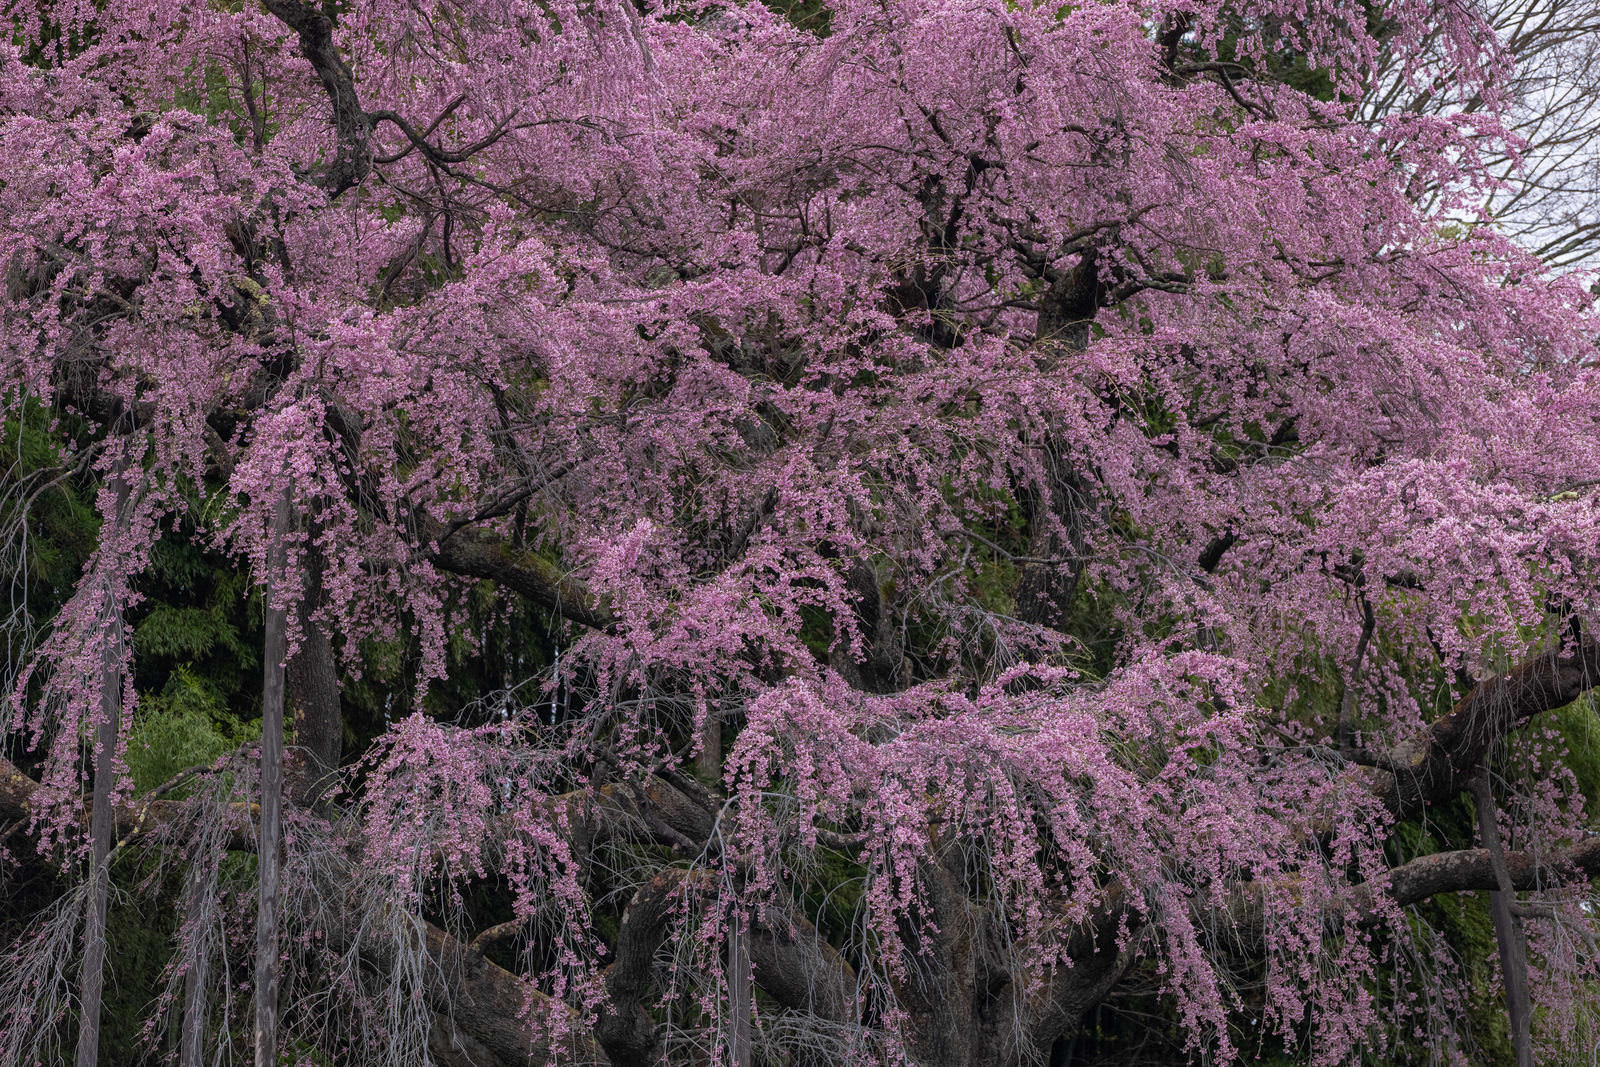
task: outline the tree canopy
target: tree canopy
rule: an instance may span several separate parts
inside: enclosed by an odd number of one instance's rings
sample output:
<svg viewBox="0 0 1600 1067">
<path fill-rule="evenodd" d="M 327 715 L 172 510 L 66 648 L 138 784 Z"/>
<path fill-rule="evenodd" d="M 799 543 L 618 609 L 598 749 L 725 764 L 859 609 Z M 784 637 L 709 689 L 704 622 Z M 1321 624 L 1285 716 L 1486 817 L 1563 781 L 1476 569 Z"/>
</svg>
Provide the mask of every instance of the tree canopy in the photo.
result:
<svg viewBox="0 0 1600 1067">
<path fill-rule="evenodd" d="M 1586 694 L 1600 676 L 1600 396 L 1591 295 L 1495 225 L 1528 102 L 1494 21 L 1455 2 L 840 0 L 803 4 L 588 0 L 10 0 L 0 59 L 0 341 L 10 760 L 0 764 L 0 897 L 10 896 L 0 993 L 0 1066 L 123 1055 L 182 1063 L 534 1064 L 1109 1063 L 1160 1055 L 1217 1062 L 1590 1062 L 1596 1038 L 1597 733 Z M 126 1050 L 101 1041 L 103 956 L 116 960 L 123 892 L 166 918 L 142 938 L 157 963 Z"/>
</svg>

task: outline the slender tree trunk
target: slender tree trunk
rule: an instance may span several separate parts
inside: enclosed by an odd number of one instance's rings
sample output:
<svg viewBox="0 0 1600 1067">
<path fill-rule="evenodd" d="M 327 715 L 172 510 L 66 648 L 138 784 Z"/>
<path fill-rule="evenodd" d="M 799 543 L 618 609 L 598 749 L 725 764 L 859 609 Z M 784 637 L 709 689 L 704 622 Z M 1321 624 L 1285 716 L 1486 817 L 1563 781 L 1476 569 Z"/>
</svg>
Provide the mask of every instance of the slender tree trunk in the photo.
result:
<svg viewBox="0 0 1600 1067">
<path fill-rule="evenodd" d="M 179 1067 L 203 1067 L 208 996 L 210 954 L 203 930 L 194 953 L 194 959 L 185 977 L 185 988 L 180 1041 Z M 204 892 L 205 878 L 198 867 L 191 867 L 186 894 L 185 915 L 196 916 Z"/>
<path fill-rule="evenodd" d="M 254 1035 L 255 1067 L 276 1067 L 279 980 L 278 951 L 280 865 L 286 638 L 286 616 L 283 609 L 284 575 L 286 555 L 284 541 L 289 528 L 290 504 L 286 493 L 275 505 L 267 572 L 262 729 L 260 767 L 261 807 L 258 852 L 259 881 L 255 973 L 255 1004 Z"/>
<path fill-rule="evenodd" d="M 700 777 L 711 784 L 720 783 L 722 775 L 722 730 L 720 714 L 717 708 L 711 708 L 707 710 L 702 731 L 700 749 L 697 759 L 697 770 Z"/>
<path fill-rule="evenodd" d="M 736 908 L 730 919 L 728 941 L 729 1025 L 728 1039 L 733 1067 L 751 1067 L 752 1053 L 751 1026 L 751 963 L 747 933 L 742 916 Z"/>
<path fill-rule="evenodd" d="M 1516 1067 L 1534 1067 L 1531 1037 L 1531 999 L 1528 984 L 1523 932 L 1520 919 L 1513 913 L 1511 902 L 1503 892 L 1490 891 L 1490 904 L 1504 980 L 1506 1000 Z"/>
<path fill-rule="evenodd" d="M 114 827 L 111 796 L 114 782 L 116 745 L 119 735 L 122 688 L 122 615 L 117 590 L 111 589 L 104 629 L 100 668 L 100 715 L 96 725 L 92 791 L 90 892 L 85 927 L 85 947 L 80 980 L 80 1021 L 76 1054 L 76 1067 L 94 1067 L 97 1063 L 103 988 L 109 882 L 108 861 Z M 125 520 L 128 490 L 120 465 L 113 475 L 115 499 L 109 541 L 115 542 Z"/>
<path fill-rule="evenodd" d="M 287 762 L 291 795 L 307 808 L 318 805 L 331 787 L 341 757 L 343 724 L 338 672 L 332 645 L 324 629 L 313 617 L 323 598 L 321 553 L 314 548 L 307 548 L 304 590 L 296 611 L 300 643 L 286 667 L 286 694 L 292 723 L 295 749 Z"/>
<path fill-rule="evenodd" d="M 1516 1067 L 1534 1067 L 1531 1035 L 1531 998 L 1528 981 L 1524 931 L 1517 911 L 1514 892 L 1499 836 L 1494 797 L 1487 774 L 1480 770 L 1472 779 L 1481 842 L 1490 855 L 1500 889 L 1490 892 L 1490 907 L 1502 971 L 1507 1008 Z"/>
</svg>

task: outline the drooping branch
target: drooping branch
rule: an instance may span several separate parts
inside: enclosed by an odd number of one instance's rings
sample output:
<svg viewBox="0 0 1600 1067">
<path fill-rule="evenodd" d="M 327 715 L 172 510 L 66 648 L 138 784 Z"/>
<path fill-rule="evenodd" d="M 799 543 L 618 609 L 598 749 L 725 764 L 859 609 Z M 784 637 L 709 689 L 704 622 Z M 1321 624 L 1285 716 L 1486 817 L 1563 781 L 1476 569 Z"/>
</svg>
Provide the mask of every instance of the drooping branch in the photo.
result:
<svg viewBox="0 0 1600 1067">
<path fill-rule="evenodd" d="M 423 994 L 434 1010 L 440 1031 L 435 1038 L 445 1048 L 486 1049 L 505 1067 L 543 1067 L 553 1059 L 551 1041 L 536 1038 L 525 1009 L 549 1007 L 549 1002 L 517 975 L 493 963 L 484 954 L 433 925 L 414 918 L 428 963 L 425 969 Z M 0 828 L 25 822 L 32 817 L 34 796 L 42 786 L 0 756 Z M 185 804 L 179 801 L 157 801 L 144 804 L 126 804 L 116 809 L 116 826 L 125 839 L 143 830 L 167 825 L 184 818 Z M 376 967 L 391 965 L 396 941 L 383 922 L 347 924 L 362 958 Z M 562 1051 L 566 1063 L 603 1064 L 607 1061 L 577 1020 L 573 1020 Z M 250 833 L 240 830 L 229 835 L 225 844 L 232 851 L 254 851 L 257 843 Z"/>
<path fill-rule="evenodd" d="M 662 778 L 653 775 L 640 782 L 612 782 L 595 789 L 585 788 L 547 798 L 543 803 L 546 817 L 565 826 L 572 853 L 581 865 L 588 865 L 597 850 L 612 841 L 640 841 L 672 849 L 685 859 L 701 854 L 712 832 L 715 813 Z M 508 836 L 519 833 L 509 816 L 496 829 Z"/>
<path fill-rule="evenodd" d="M 1326 904 L 1325 916 L 1336 927 L 1346 922 L 1367 923 L 1378 921 L 1390 906 L 1408 907 L 1451 893 L 1485 891 L 1535 891 L 1600 877 L 1600 836 L 1561 850 L 1539 853 L 1528 851 L 1502 852 L 1498 858 L 1487 848 L 1462 849 L 1419 857 L 1391 869 L 1383 878 L 1351 886 Z M 1124 923 L 1138 923 L 1138 917 L 1117 892 L 1094 918 L 1074 931 L 1067 954 L 1073 965 L 1056 969 L 1029 1003 L 1025 1025 L 1030 1046 L 1043 1049 L 1075 1027 L 1086 1011 L 1099 1003 L 1122 976 L 1136 955 L 1129 950 L 1137 941 L 1137 933 L 1118 939 Z M 1224 936 L 1238 950 L 1257 954 L 1266 943 L 1266 914 L 1263 883 L 1241 884 L 1227 906 L 1198 915 L 1199 925 Z"/>
<path fill-rule="evenodd" d="M 791 908 L 773 904 L 748 930 L 748 950 L 757 986 L 784 1007 L 839 1023 L 856 1024 L 856 971 L 807 918 Z M 564 797 L 572 826 L 584 825 L 595 836 L 628 824 L 641 826 L 662 842 L 683 841 L 696 853 L 703 849 L 715 829 L 715 809 L 662 777 L 652 776 L 637 784 L 604 786 L 592 800 L 582 793 Z M 664 919 L 660 896 L 694 875 L 684 868 L 663 871 L 637 895 L 625 920 L 631 948 L 641 948 L 651 935 L 644 934 L 642 923 Z M 629 991 L 634 977 L 614 971 L 611 978 Z M 628 957 L 629 966 L 642 966 L 647 962 L 636 951 Z M 624 959 L 619 941 L 618 960 Z"/>
<path fill-rule="evenodd" d="M 1399 819 L 1411 818 L 1431 804 L 1448 799 L 1466 787 L 1469 778 L 1497 741 L 1538 714 L 1568 705 L 1600 682 L 1600 643 L 1586 636 L 1574 649 L 1553 649 L 1503 675 L 1481 682 L 1417 740 L 1394 751 L 1385 762 L 1394 770 L 1384 771 L 1373 786 L 1385 807 Z"/>
<path fill-rule="evenodd" d="M 726 974 L 728 1002 L 726 1036 L 732 1067 L 751 1067 L 752 1050 L 750 1029 L 752 992 L 751 987 L 751 963 L 749 947 L 749 931 L 742 915 L 736 913 L 730 919 L 727 939 Z"/>
</svg>

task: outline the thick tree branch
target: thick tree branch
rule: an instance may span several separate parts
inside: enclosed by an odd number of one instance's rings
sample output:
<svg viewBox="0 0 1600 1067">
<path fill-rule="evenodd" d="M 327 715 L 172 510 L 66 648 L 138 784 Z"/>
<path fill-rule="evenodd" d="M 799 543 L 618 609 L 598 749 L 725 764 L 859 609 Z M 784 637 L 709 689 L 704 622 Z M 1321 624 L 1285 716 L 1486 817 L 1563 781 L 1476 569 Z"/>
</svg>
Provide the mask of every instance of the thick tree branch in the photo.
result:
<svg viewBox="0 0 1600 1067">
<path fill-rule="evenodd" d="M 1124 894 L 1114 889 L 1108 900 L 1091 921 L 1080 926 L 1071 936 L 1066 950 L 1072 964 L 1055 967 L 1025 1005 L 1027 1009 L 1021 1021 L 1024 1032 L 1015 1044 L 1019 1051 L 1036 1050 L 1047 1052 L 1056 1041 L 1076 1031 L 1088 1010 L 1100 1003 L 1136 958 L 1137 932 L 1131 932 L 1125 940 L 1120 938 L 1125 924 L 1139 921 L 1125 904 Z"/>
<path fill-rule="evenodd" d="M 0 838 L 13 828 L 30 822 L 36 813 L 34 798 L 41 786 L 4 757 L 0 757 Z M 145 799 L 121 804 L 113 809 L 113 823 L 116 839 L 125 841 L 179 818 L 185 802 L 159 799 Z M 238 851 L 254 851 L 255 845 L 253 833 L 243 823 L 244 806 L 240 805 L 241 826 L 230 835 L 228 848 Z"/>
<path fill-rule="evenodd" d="M 1399 819 L 1414 817 L 1429 805 L 1450 798 L 1466 787 L 1469 777 L 1499 739 L 1537 715 L 1567 705 L 1600 682 L 1600 643 L 1586 637 L 1572 650 L 1555 649 L 1541 655 L 1506 674 L 1481 682 L 1417 740 L 1392 752 L 1384 763 L 1400 769 L 1382 773 L 1373 786 L 1386 808 Z"/>
<path fill-rule="evenodd" d="M 616 942 L 615 959 L 606 979 L 612 1005 L 596 1027 L 596 1037 L 614 1065 L 655 1064 L 660 1037 L 649 1014 L 656 954 L 673 928 L 672 914 L 683 905 L 686 894 L 710 890 L 714 872 L 707 869 L 668 868 L 659 872 L 636 892 L 624 913 Z M 749 931 L 748 946 L 756 984 L 784 1007 L 843 1024 L 857 1024 L 856 972 L 804 917 L 777 906 Z"/>
<path fill-rule="evenodd" d="M 333 23 L 319 5 L 301 0 L 264 0 L 265 8 L 298 35 L 301 54 L 311 65 L 320 80 L 332 106 L 332 122 L 336 137 L 335 159 L 314 180 L 332 199 L 364 180 L 372 166 L 371 138 L 373 121 L 361 108 L 354 84 L 354 77 L 333 40 Z"/>
<path fill-rule="evenodd" d="M 857 1023 L 856 994 L 857 978 L 854 969 L 821 935 L 814 925 L 800 915 L 773 913 L 766 924 L 756 925 L 750 932 L 749 950 L 757 985 L 785 1007 L 815 1015 L 833 1022 L 852 1024 Z"/>
<path fill-rule="evenodd" d="M 518 977 L 432 924 L 425 924 L 426 955 L 438 965 L 429 970 L 424 992 L 434 1010 L 445 1016 L 454 1029 L 465 1032 L 509 1067 L 539 1067 L 552 1062 L 579 1065 L 603 1064 L 608 1061 L 578 1020 L 572 1020 L 571 1032 L 555 1047 L 545 1038 L 526 1015 L 531 997 L 536 1011 L 549 1001 Z"/>
<path fill-rule="evenodd" d="M 607 977 L 606 986 L 611 1002 L 595 1029 L 595 1036 L 616 1067 L 651 1067 L 658 1059 L 659 1035 L 648 1011 L 655 957 L 671 928 L 670 915 L 680 903 L 689 871 L 675 868 L 661 871 L 637 891 L 624 912 L 617 938 L 614 962 Z"/>
<path fill-rule="evenodd" d="M 463 529 L 447 535 L 436 529 L 430 542 L 431 557 L 438 566 L 455 574 L 493 581 L 541 606 L 554 611 L 571 621 L 593 629 L 606 629 L 614 622 L 611 614 L 581 583 L 541 556 L 481 531 Z"/>
<path fill-rule="evenodd" d="M 1401 905 L 1415 904 L 1443 893 L 1500 889 L 1494 859 L 1486 848 L 1460 850 L 1420 857 L 1390 871 L 1386 895 Z M 1525 851 L 1505 853 L 1506 870 L 1513 888 L 1522 891 L 1542 889 L 1578 875 L 1591 879 L 1600 876 L 1600 836 L 1558 852 L 1541 855 Z M 1369 886 L 1358 895 L 1358 903 L 1369 898 L 1374 891 Z"/>
<path fill-rule="evenodd" d="M 1391 869 L 1384 877 L 1355 885 L 1337 894 L 1324 911 L 1332 922 L 1374 922 L 1388 905 L 1411 906 L 1448 893 L 1500 890 L 1504 876 L 1515 891 L 1535 891 L 1600 877 L 1600 835 L 1564 849 L 1540 853 L 1521 851 L 1504 853 L 1504 869 L 1498 871 L 1494 856 L 1485 848 L 1461 849 L 1419 857 Z M 1236 946 L 1248 949 L 1262 944 L 1265 920 L 1262 883 L 1246 883 L 1241 885 L 1227 908 L 1202 917 L 1206 928 L 1229 932 Z"/>
</svg>

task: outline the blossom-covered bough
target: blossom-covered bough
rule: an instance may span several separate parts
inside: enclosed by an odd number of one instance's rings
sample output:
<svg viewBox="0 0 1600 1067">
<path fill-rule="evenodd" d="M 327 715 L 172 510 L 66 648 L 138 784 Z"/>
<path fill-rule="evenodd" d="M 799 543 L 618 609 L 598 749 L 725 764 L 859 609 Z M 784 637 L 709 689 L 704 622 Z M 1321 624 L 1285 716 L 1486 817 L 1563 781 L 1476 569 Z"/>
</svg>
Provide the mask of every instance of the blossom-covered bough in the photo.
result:
<svg viewBox="0 0 1600 1067">
<path fill-rule="evenodd" d="M 1417 906 L 1445 894 L 1491 889 L 1519 1057 L 1590 1031 L 1596 956 L 1588 892 L 1600 855 L 1562 737 L 1544 726 L 1600 678 L 1595 639 L 1600 401 L 1587 293 L 1500 239 L 1479 215 L 1494 109 L 1352 118 L 1372 66 L 1493 102 L 1504 71 L 1493 40 L 1462 5 L 1403 0 L 1371 13 L 1336 3 L 843 0 L 786 14 L 755 3 L 17 0 L 0 66 L 0 390 L 11 418 L 53 417 L 61 468 L 100 472 L 101 541 L 75 594 L 19 667 L 8 725 L 34 774 L 0 763 L 6 863 L 64 862 L 87 880 L 8 948 L 0 985 L 0 1065 L 71 1045 L 92 1062 L 108 848 L 144 850 L 179 872 L 180 933 L 148 1046 L 187 1065 L 297 1052 L 353 1063 L 1026 1063 L 1089 1047 L 1085 1016 L 1124 989 L 1157 996 L 1190 1047 L 1223 1062 L 1286 1046 L 1315 1064 L 1351 1062 L 1402 1034 L 1447 1059 L 1472 1052 L 1461 1022 L 1472 979 Z M 289 755 L 229 759 L 172 794 L 132 795 L 113 740 L 136 711 L 122 617 L 155 543 L 183 517 L 269 589 L 266 709 L 288 720 Z M 427 684 L 444 673 L 457 593 L 484 580 L 561 618 L 567 641 L 551 689 L 460 725 L 406 717 L 365 753 L 343 753 L 339 681 L 371 640 L 415 641 Z M 1484 847 L 1427 846 L 1429 811 L 1473 797 Z M 461 893 L 486 879 L 510 888 L 514 917 L 485 931 L 461 928 Z M 1327 75 L 1320 99 L 1266 73 L 1282 52 Z M 9 516 L 36 487 L 8 481 Z"/>
</svg>

